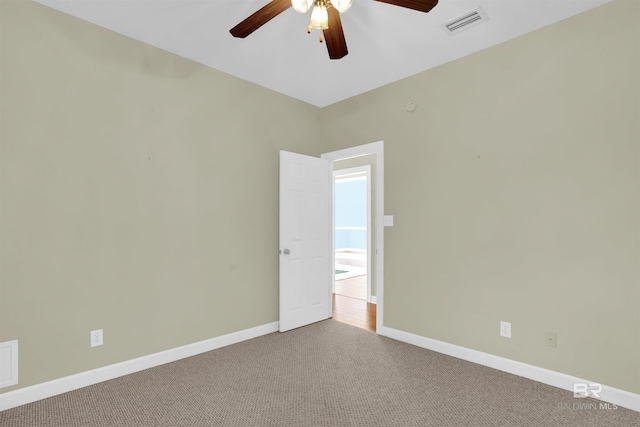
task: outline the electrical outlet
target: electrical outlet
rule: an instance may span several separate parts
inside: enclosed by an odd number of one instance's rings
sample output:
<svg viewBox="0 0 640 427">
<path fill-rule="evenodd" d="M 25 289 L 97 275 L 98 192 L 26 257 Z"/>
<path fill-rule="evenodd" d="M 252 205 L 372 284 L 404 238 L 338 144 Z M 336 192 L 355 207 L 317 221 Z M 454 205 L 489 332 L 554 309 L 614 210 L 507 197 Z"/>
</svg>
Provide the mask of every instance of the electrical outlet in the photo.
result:
<svg viewBox="0 0 640 427">
<path fill-rule="evenodd" d="M 511 338 L 511 323 L 502 321 L 500 323 L 500 336 L 504 337 Z"/>
<path fill-rule="evenodd" d="M 552 332 L 549 332 L 545 333 L 545 345 L 549 347 L 556 348 L 557 346 L 557 334 Z"/>
<path fill-rule="evenodd" d="M 100 329 L 99 330 L 95 330 L 90 332 L 90 341 L 91 347 L 94 347 L 103 345 L 103 331 L 104 330 Z"/>
</svg>

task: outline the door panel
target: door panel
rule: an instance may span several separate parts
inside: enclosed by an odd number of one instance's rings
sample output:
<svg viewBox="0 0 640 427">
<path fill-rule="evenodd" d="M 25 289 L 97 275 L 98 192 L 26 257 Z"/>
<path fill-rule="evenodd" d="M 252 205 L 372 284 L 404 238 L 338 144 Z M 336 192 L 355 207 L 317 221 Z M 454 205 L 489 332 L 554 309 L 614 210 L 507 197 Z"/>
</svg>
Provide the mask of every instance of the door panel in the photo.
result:
<svg viewBox="0 0 640 427">
<path fill-rule="evenodd" d="M 329 186 L 330 182 L 329 161 L 322 159 L 281 151 L 280 156 L 280 332 L 296 328 L 328 318 L 329 308 L 330 276 L 331 261 L 329 219 Z"/>
</svg>

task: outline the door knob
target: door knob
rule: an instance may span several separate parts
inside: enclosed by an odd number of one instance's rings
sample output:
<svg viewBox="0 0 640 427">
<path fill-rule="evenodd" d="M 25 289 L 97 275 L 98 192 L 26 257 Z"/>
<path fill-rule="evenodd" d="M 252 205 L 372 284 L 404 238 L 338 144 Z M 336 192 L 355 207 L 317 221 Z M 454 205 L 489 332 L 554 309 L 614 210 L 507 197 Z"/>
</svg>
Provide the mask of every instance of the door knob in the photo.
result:
<svg viewBox="0 0 640 427">
<path fill-rule="evenodd" d="M 283 253 L 286 255 L 290 254 L 290 250 L 288 249 L 284 249 Z"/>
</svg>

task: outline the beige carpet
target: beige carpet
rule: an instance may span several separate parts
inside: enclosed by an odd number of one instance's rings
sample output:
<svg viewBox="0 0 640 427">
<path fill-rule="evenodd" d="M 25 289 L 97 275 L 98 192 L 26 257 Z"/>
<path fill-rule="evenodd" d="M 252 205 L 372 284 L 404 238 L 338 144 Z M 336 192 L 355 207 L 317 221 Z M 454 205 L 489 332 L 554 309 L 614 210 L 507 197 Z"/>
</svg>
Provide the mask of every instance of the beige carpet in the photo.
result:
<svg viewBox="0 0 640 427">
<path fill-rule="evenodd" d="M 590 399 L 573 399 L 572 393 L 488 368 L 384 338 L 358 328 L 329 320 L 282 334 L 276 333 L 9 410 L 0 413 L 0 425 L 4 427 L 77 426 L 382 426 L 534 426 L 640 426 L 640 414 L 620 407 L 615 410 L 576 408 L 573 404 L 597 403 Z"/>
</svg>

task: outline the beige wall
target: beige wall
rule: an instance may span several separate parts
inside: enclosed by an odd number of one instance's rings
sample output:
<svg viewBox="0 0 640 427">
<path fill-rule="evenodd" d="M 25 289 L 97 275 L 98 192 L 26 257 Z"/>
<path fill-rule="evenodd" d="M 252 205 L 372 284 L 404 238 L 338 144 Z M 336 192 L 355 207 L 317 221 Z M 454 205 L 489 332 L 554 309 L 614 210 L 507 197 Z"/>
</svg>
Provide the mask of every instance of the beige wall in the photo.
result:
<svg viewBox="0 0 640 427">
<path fill-rule="evenodd" d="M 370 177 L 369 176 L 371 189 L 370 212 L 371 220 L 370 229 L 372 253 L 370 259 L 371 264 L 370 268 L 371 276 L 369 280 L 371 284 L 371 296 L 377 296 L 377 282 L 376 278 L 377 266 L 376 260 L 377 236 L 377 228 L 376 224 L 377 212 L 377 171 L 376 167 L 377 157 L 375 154 L 371 154 L 332 162 L 334 171 L 368 165 L 371 166 Z"/>
<path fill-rule="evenodd" d="M 278 149 L 314 154 L 385 140 L 385 211 L 395 216 L 395 226 L 385 234 L 385 325 L 640 393 L 640 299 L 639 18 L 638 1 L 621 0 L 468 57 L 321 110 L 27 1 L 0 0 L 0 119 L 0 341 L 20 339 L 20 384 L 2 392 L 278 320 L 277 267 Z M 88 347 L 88 331 L 103 327 L 106 345 L 92 349 Z M 512 340 L 498 337 L 499 320 L 513 322 Z M 558 348 L 544 347 L 544 332 L 558 332 Z M 418 103 L 414 114 L 403 110 L 409 99 Z"/>
<path fill-rule="evenodd" d="M 385 141 L 385 213 L 395 215 L 395 226 L 385 230 L 385 263 L 384 322 L 390 327 L 596 381 L 640 394 L 640 219 L 639 2 L 617 1 L 503 44 L 321 110 L 325 151 L 380 140 Z M 499 337 L 499 321 L 512 321 L 513 339 Z M 544 346 L 546 331 L 557 332 L 557 349 Z M 418 104 L 414 113 L 407 113 L 404 106 L 412 99 Z"/>
<path fill-rule="evenodd" d="M 20 339 L 20 384 L 3 392 L 278 320 L 278 166 L 280 149 L 319 155 L 319 109 L 28 1 L 1 1 L 1 105 L 0 342 Z M 89 330 L 104 328 L 104 347 L 89 348 Z"/>
</svg>

